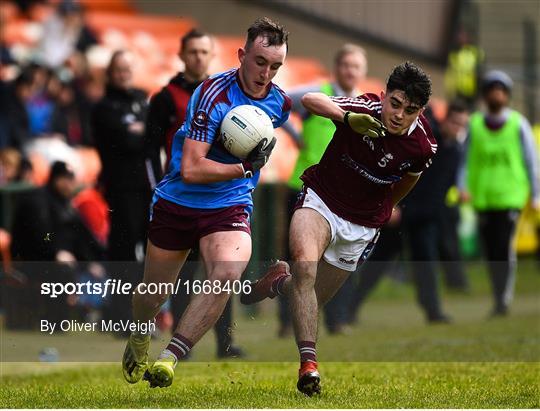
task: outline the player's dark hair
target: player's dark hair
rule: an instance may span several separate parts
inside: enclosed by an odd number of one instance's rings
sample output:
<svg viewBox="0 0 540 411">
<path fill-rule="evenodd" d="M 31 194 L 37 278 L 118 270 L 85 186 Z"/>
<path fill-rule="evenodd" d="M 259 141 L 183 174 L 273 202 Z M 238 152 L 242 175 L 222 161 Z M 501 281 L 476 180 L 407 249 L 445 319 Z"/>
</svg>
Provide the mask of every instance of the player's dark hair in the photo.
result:
<svg viewBox="0 0 540 411">
<path fill-rule="evenodd" d="M 283 26 L 278 23 L 273 21 L 267 17 L 263 17 L 256 20 L 247 30 L 247 38 L 245 46 L 245 49 L 248 50 L 254 42 L 257 37 L 261 36 L 265 39 L 263 44 L 265 47 L 274 46 L 279 46 L 284 44 L 288 47 L 288 37 L 289 33 Z"/>
<path fill-rule="evenodd" d="M 195 28 L 187 32 L 182 38 L 181 36 L 180 45 L 180 54 L 186 47 L 188 42 L 193 39 L 205 37 L 210 37 L 210 35 L 196 28 Z"/>
<path fill-rule="evenodd" d="M 431 93 L 431 81 L 429 77 L 422 69 L 411 62 L 408 61 L 395 67 L 388 78 L 386 90 L 389 92 L 396 90 L 402 90 L 410 102 L 420 105 L 422 107 L 428 103 Z"/>
</svg>

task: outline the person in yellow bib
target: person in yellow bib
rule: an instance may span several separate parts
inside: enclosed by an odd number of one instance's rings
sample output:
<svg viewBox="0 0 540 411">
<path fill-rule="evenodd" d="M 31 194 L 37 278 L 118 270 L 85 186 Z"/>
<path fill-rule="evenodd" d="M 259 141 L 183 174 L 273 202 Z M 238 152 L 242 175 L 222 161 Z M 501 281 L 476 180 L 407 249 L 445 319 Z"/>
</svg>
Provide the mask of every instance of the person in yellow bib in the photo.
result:
<svg viewBox="0 0 540 411">
<path fill-rule="evenodd" d="M 495 303 L 492 314 L 496 316 L 506 315 L 512 299 L 515 279 L 516 257 L 513 241 L 520 213 L 530 199 L 534 209 L 540 209 L 539 176 L 538 159 L 531 127 L 526 118 L 518 112 L 509 108 L 509 105 L 513 83 L 510 77 L 502 71 L 495 70 L 487 73 L 483 82 L 482 89 L 485 112 L 475 112 L 471 117 L 459 185 L 462 199 L 471 201 L 478 214 L 479 232 L 487 259 Z"/>
<path fill-rule="evenodd" d="M 302 189 L 303 183 L 300 178 L 306 169 L 319 162 L 329 143 L 336 129 L 334 123 L 329 119 L 309 113 L 301 103 L 301 99 L 307 92 L 321 92 L 329 96 L 356 97 L 362 93 L 357 87 L 359 83 L 365 79 L 367 72 L 367 60 L 365 51 L 362 47 L 349 43 L 343 45 L 336 53 L 334 60 L 334 80 L 306 86 L 288 93 L 292 100 L 292 111 L 300 115 L 302 119 L 302 130 L 300 135 L 288 122 L 284 124 L 284 129 L 290 133 L 296 141 L 299 148 L 299 155 L 293 172 L 288 182 L 288 211 L 291 216 L 298 196 Z M 346 297 L 339 292 L 325 307 L 325 323 L 328 330 L 331 334 L 341 333 L 343 327 L 347 320 L 346 304 L 338 303 Z M 292 326 L 286 297 L 280 297 L 279 315 L 280 325 L 279 336 L 284 337 L 292 333 Z M 343 287 L 343 292 L 347 292 L 347 287 Z"/>
<path fill-rule="evenodd" d="M 483 70 L 484 56 L 484 51 L 471 42 L 469 34 L 462 28 L 457 32 L 456 46 L 448 53 L 447 65 L 444 78 L 445 84 L 445 91 L 449 100 L 459 99 L 465 101 L 470 109 L 475 107 L 479 92 L 478 81 Z"/>
</svg>

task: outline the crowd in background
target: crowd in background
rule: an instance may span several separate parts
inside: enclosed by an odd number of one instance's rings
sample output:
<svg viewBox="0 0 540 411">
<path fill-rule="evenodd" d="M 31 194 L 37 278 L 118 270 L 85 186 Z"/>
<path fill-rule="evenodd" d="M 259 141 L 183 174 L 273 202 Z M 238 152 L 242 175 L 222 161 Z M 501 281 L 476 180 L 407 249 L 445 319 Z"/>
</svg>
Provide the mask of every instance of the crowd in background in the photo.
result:
<svg viewBox="0 0 540 411">
<path fill-rule="evenodd" d="M 18 266 L 10 261 L 41 261 L 61 263 L 62 270 L 50 270 L 48 281 L 104 281 L 111 270 L 106 261 L 125 261 L 134 263 L 113 270 L 117 278 L 136 283 L 141 278 L 149 207 L 152 190 L 163 171 L 155 164 L 160 162 L 160 146 L 167 152 L 167 143 L 156 145 L 156 128 L 148 125 L 156 120 L 146 92 L 133 86 L 133 64 L 129 50 L 116 51 L 101 76 L 89 71 L 85 51 L 99 39 L 84 22 L 84 10 L 77 2 L 66 0 L 59 3 L 56 11 L 44 24 L 44 33 L 31 61 L 24 64 L 17 62 L 6 44 L 1 44 L 2 66 L 14 69 L 15 77 L 0 79 L 0 186 L 5 193 L 18 192 L 12 205 L 3 199 L 1 241 L 4 266 L 3 280 L 18 291 L 33 281 L 43 280 L 42 266 Z M 460 217 L 456 202 L 448 201 L 448 192 L 458 184 L 460 169 L 464 168 L 465 137 L 469 134 L 469 115 L 479 107 L 479 97 L 507 107 L 512 89 L 511 80 L 502 73 L 483 88 L 482 53 L 459 32 L 459 44 L 449 57 L 447 77 L 448 113 L 438 121 L 428 107 L 424 115 L 430 120 L 440 151 L 414 191 L 394 213 L 391 220 L 383 230 L 372 258 L 355 274 L 325 309 L 326 325 L 330 333 L 339 333 L 356 320 L 359 308 L 382 275 L 390 270 L 392 261 L 401 254 L 403 246 L 414 263 L 412 276 L 418 299 L 428 322 L 449 322 L 450 318 L 443 310 L 439 295 L 437 260 L 441 262 L 447 286 L 467 293 L 468 282 L 459 249 L 457 229 Z M 363 92 L 356 88 L 367 72 L 368 57 L 361 47 L 346 44 L 336 55 L 332 81 L 291 90 L 293 109 L 302 119 L 302 131 L 289 123 L 284 126 L 297 143 L 300 155 L 289 184 L 289 207 L 301 188 L 299 178 L 303 169 L 318 161 L 333 133 L 332 123 L 310 115 L 301 107 L 300 98 L 305 92 L 317 90 L 330 95 L 354 96 Z M 76 184 L 76 172 L 64 161 L 51 162 L 47 183 L 37 187 L 32 175 L 34 165 L 29 154 L 43 139 L 60 141 L 70 147 L 93 147 L 100 154 L 101 170 L 96 186 L 81 187 Z M 498 238 L 499 249 L 487 254 L 492 262 L 506 252 L 515 231 L 516 217 L 525 204 L 519 201 L 501 207 L 512 212 L 506 225 L 497 203 L 492 211 L 489 204 L 480 207 L 485 239 Z M 84 295 L 76 299 L 65 298 L 64 303 L 84 317 L 106 316 L 112 319 L 129 318 L 130 302 L 125 298 L 110 302 Z M 515 256 L 511 253 L 503 264 L 496 264 L 490 268 L 494 286 L 495 314 L 505 315 L 510 304 Z M 528 123 L 521 117 L 516 117 L 522 136 L 526 171 L 531 182 L 538 177 L 538 161 Z M 291 332 L 287 301 L 280 301 L 280 336 Z M 538 201 L 538 184 L 530 184 L 534 201 Z M 161 314 L 164 329 L 171 326 L 167 314 Z M 10 320 L 14 327 L 32 325 L 23 321 Z M 10 236 L 9 253 L 5 253 L 5 235 Z M 166 129 L 158 130 L 163 140 L 171 133 Z M 9 304 L 4 293 L 0 300 L 7 311 Z M 61 315 L 56 300 L 51 312 Z M 469 193 L 460 186 L 462 201 Z M 230 314 L 224 328 L 226 334 L 231 321 Z M 473 132 L 483 131 L 480 124 Z M 494 122 L 508 120 L 492 118 Z M 224 344 L 232 344 L 229 337 Z"/>
</svg>

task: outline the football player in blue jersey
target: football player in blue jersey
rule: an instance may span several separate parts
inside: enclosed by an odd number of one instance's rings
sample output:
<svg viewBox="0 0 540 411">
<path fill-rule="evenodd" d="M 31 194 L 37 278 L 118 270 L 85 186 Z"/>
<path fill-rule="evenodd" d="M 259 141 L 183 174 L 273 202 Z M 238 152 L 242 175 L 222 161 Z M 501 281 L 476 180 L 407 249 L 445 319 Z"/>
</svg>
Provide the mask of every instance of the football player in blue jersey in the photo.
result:
<svg viewBox="0 0 540 411">
<path fill-rule="evenodd" d="M 167 387 L 173 382 L 175 366 L 217 321 L 229 298 L 232 283 L 239 280 L 251 256 L 250 217 L 253 205 L 251 194 L 258 181 L 259 171 L 266 163 L 276 142 L 275 138 L 269 143 L 261 142 L 243 162 L 226 151 L 219 139 L 220 124 L 226 113 L 236 106 L 250 104 L 261 108 L 272 119 L 275 129 L 288 119 L 291 105 L 290 98 L 271 81 L 285 61 L 288 33 L 283 27 L 267 18 L 260 18 L 248 28 L 246 44 L 238 50 L 239 68 L 212 76 L 201 84 L 191 97 L 185 122 L 175 135 L 168 172 L 156 188 L 152 206 L 143 284 L 174 282 L 192 247 L 198 246 L 204 265 L 207 279 L 212 286 L 212 292 L 194 295 L 179 322 L 172 339 L 152 367 L 148 366 L 149 333 L 135 331 L 129 338 L 122 361 L 124 378 L 130 383 L 136 383 L 145 377 L 152 387 Z M 155 294 L 143 293 L 143 288 L 137 288 L 133 298 L 133 321 L 143 322 L 152 321 L 169 295 L 165 291 Z"/>
</svg>

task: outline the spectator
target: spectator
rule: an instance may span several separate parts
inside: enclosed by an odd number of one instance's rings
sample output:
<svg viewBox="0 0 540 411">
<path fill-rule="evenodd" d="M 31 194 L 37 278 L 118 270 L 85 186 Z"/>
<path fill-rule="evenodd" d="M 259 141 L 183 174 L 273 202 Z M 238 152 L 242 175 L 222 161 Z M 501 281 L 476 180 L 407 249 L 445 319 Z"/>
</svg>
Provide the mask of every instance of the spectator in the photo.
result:
<svg viewBox="0 0 540 411">
<path fill-rule="evenodd" d="M 292 110 L 302 117 L 302 132 L 300 136 L 288 122 L 283 127 L 292 134 L 298 143 L 300 151 L 293 173 L 288 182 L 289 191 L 288 200 L 288 209 L 291 216 L 298 195 L 301 190 L 303 184 L 300 177 L 307 168 L 319 162 L 335 131 L 335 126 L 332 121 L 309 113 L 301 103 L 302 96 L 309 92 L 322 92 L 328 95 L 354 97 L 362 93 L 357 89 L 359 82 L 365 79 L 367 71 L 367 61 L 364 49 L 354 44 L 344 44 L 335 55 L 334 80 L 330 82 L 324 82 L 299 89 L 290 93 L 292 101 Z M 346 294 L 350 291 L 353 279 L 351 275 L 347 282 L 330 302 L 324 307 L 325 315 L 325 323 L 330 333 L 340 333 L 347 320 L 346 306 L 343 302 L 348 298 Z M 279 310 L 280 328 L 278 335 L 284 337 L 292 333 L 292 326 L 286 297 L 281 296 L 279 302 L 280 306 Z"/>
<path fill-rule="evenodd" d="M 12 148 L 0 149 L 0 186 L 16 183 L 21 183 L 21 189 L 25 186 L 33 187 L 32 178 L 32 165 L 28 159 L 22 155 L 19 150 Z"/>
<path fill-rule="evenodd" d="M 108 205 L 99 191 L 94 188 L 85 188 L 77 193 L 73 199 L 72 204 L 79 214 L 84 225 L 91 234 L 95 242 L 99 245 L 100 253 L 94 257 L 100 260 L 105 259 L 105 251 L 107 247 L 110 228 L 109 210 Z"/>
<path fill-rule="evenodd" d="M 457 194 L 455 200 L 450 200 L 457 191 L 456 183 L 459 164 L 462 154 L 467 124 L 469 118 L 468 105 L 462 100 L 455 100 L 449 105 L 445 119 L 440 125 L 434 116 L 432 110 L 428 107 L 424 114 L 429 121 L 438 144 L 438 150 L 431 167 L 427 170 L 424 179 L 433 179 L 439 190 L 436 195 L 429 198 L 427 204 L 436 204 L 437 220 L 437 243 L 438 255 L 442 265 L 446 286 L 453 291 L 468 292 L 468 284 L 459 244 L 458 229 L 460 218 L 460 213 L 457 203 Z M 410 193 L 409 197 L 414 200 L 418 195 Z M 420 186 L 425 188 L 425 183 Z M 415 187 L 418 191 L 422 188 Z"/>
<path fill-rule="evenodd" d="M 52 129 L 53 133 L 58 133 L 64 136 L 67 143 L 71 146 L 88 146 L 92 145 L 92 139 L 90 127 L 90 119 L 91 105 L 87 98 L 81 93 L 77 91 L 71 82 L 62 81 L 60 84 L 55 109 L 52 120 Z"/>
<path fill-rule="evenodd" d="M 142 255 L 136 256 L 136 246 L 144 244 L 150 191 L 145 168 L 145 160 L 144 139 L 147 104 L 145 92 L 132 87 L 132 55 L 126 51 L 118 51 L 113 54 L 107 69 L 107 83 L 106 94 L 93 110 L 92 117 L 94 139 L 102 162 L 102 173 L 101 177 L 105 190 L 105 197 L 111 209 L 111 229 L 108 253 L 109 259 L 117 261 L 129 261 L 142 260 Z"/>
<path fill-rule="evenodd" d="M 12 57 L 9 47 L 5 44 L 3 30 L 0 26 L 0 106 L 3 108 L 0 111 L 0 149 L 10 145 L 10 120 L 9 115 L 6 110 L 10 102 L 11 86 L 10 81 L 15 79 L 15 78 L 19 72 L 19 68 L 16 61 Z"/>
<path fill-rule="evenodd" d="M 30 122 L 29 117 L 25 107 L 36 90 L 35 73 L 33 69 L 29 68 L 24 68 L 13 83 L 5 87 L 2 100 L 5 102 L 1 105 L 5 108 L 1 111 L 6 115 L 0 115 L 2 119 L 0 124 L 5 133 L 5 140 L 1 142 L 3 147 L 13 147 L 20 150 L 31 139 Z"/>
<path fill-rule="evenodd" d="M 100 177 L 103 184 L 105 197 L 111 212 L 111 227 L 107 253 L 109 261 L 128 262 L 143 261 L 150 196 L 150 186 L 147 179 L 145 167 L 145 149 L 144 140 L 147 103 L 145 92 L 132 87 L 133 72 L 132 74 L 133 56 L 128 51 L 117 51 L 112 55 L 107 71 L 107 79 L 106 94 L 96 105 L 92 113 L 92 127 L 94 138 L 102 162 L 102 173 Z M 129 319 L 131 315 L 130 304 L 130 296 L 118 295 L 112 299 L 108 319 L 115 321 Z M 142 268 L 138 265 L 114 270 L 118 279 L 134 283 L 138 282 L 142 276 Z"/>
<path fill-rule="evenodd" d="M 39 49 L 39 55 L 44 63 L 51 68 L 58 68 L 76 51 L 84 52 L 92 45 L 97 43 L 97 39 L 95 35 L 85 24 L 82 6 L 77 1 L 71 0 L 63 0 L 58 5 L 56 12 L 44 23 L 42 39 Z"/>
<path fill-rule="evenodd" d="M 445 233 L 440 231 L 448 217 L 445 202 L 447 192 L 457 179 L 457 171 L 460 159 L 460 147 L 457 141 L 458 136 L 464 133 L 468 120 L 467 106 L 457 102 L 449 105 L 448 112 L 440 127 L 435 129 L 434 134 L 437 141 L 438 151 L 431 166 L 423 173 L 423 177 L 405 199 L 402 205 L 404 226 L 411 253 L 413 276 L 417 289 L 417 298 L 424 311 L 429 322 L 448 322 L 448 317 L 442 312 L 437 283 L 437 262 L 440 258 L 439 245 L 444 239 Z M 466 288 L 466 281 L 458 253 L 452 267 L 458 270 L 451 275 L 457 278 L 456 282 L 461 288 Z M 454 235 L 457 228 L 454 225 Z M 457 225 L 457 216 L 454 220 Z"/>
<path fill-rule="evenodd" d="M 10 142 L 10 120 L 6 111 L 8 105 L 9 83 L 0 78 L 0 106 L 4 109 L 0 111 L 0 149 L 3 148 L 8 147 Z"/>
<path fill-rule="evenodd" d="M 103 75 L 105 74 L 100 71 L 91 70 L 86 54 L 80 52 L 76 52 L 69 56 L 62 67 L 58 70 L 60 79 L 65 83 L 69 83 L 75 92 L 76 99 L 82 97 L 85 103 L 92 105 L 98 102 L 104 95 L 104 84 Z"/>
<path fill-rule="evenodd" d="M 0 149 L 0 187 L 16 181 L 19 174 L 20 166 L 21 168 L 22 157 L 21 153 L 17 150 L 12 148 Z"/>
<path fill-rule="evenodd" d="M 76 188 L 76 184 L 73 171 L 63 162 L 57 161 L 52 166 L 48 182 L 46 186 L 27 191 L 18 197 L 12 227 L 12 240 L 11 251 L 13 258 L 17 261 L 16 269 L 24 274 L 30 285 L 28 292 L 33 296 L 31 300 L 35 310 L 43 309 L 42 317 L 50 321 L 60 321 L 64 319 L 67 311 L 74 301 L 61 294 L 55 301 L 39 295 L 39 284 L 44 281 L 59 282 L 72 282 L 76 280 L 77 261 L 92 260 L 100 253 L 100 247 L 83 224 L 76 210 L 72 207 L 70 202 Z M 28 316 L 35 317 L 28 312 Z M 29 306 L 22 309 L 28 310 Z"/>
<path fill-rule="evenodd" d="M 478 83 L 482 73 L 482 65 L 484 58 L 484 54 L 482 50 L 475 45 L 471 43 L 468 33 L 462 28 L 457 32 L 456 44 L 449 53 L 448 57 L 447 68 L 445 74 L 445 84 L 447 97 L 450 101 L 457 98 L 467 102 L 468 108 L 472 110 L 475 106 L 479 90 Z"/>
<path fill-rule="evenodd" d="M 34 178 L 33 174 L 34 172 L 32 164 L 28 158 L 24 157 L 21 160 L 21 161 L 16 181 L 32 185 L 34 184 L 33 179 Z"/>
<path fill-rule="evenodd" d="M 463 200 L 471 200 L 473 206 L 478 213 L 480 233 L 488 263 L 494 298 L 494 307 L 491 315 L 498 316 L 506 315 L 512 300 L 515 280 L 516 257 L 513 240 L 520 213 L 530 198 L 534 209 L 540 209 L 540 199 L 538 171 L 539 167 L 532 131 L 528 121 L 518 112 L 509 108 L 509 103 L 513 85 L 511 78 L 504 72 L 495 70 L 487 73 L 483 81 L 482 94 L 486 108 L 485 112 L 476 112 L 471 117 L 460 184 Z"/>
<path fill-rule="evenodd" d="M 33 73 L 34 92 L 25 104 L 26 110 L 28 114 L 31 137 L 39 137 L 51 134 L 52 117 L 55 107 L 55 98 L 59 88 L 59 81 L 55 74 L 50 70 L 38 64 L 32 63 L 29 68 Z"/>
<path fill-rule="evenodd" d="M 74 173 L 64 162 L 58 161 L 52 165 L 47 186 L 34 189 L 20 196 L 17 203 L 12 232 L 12 253 L 14 258 L 24 261 L 51 261 L 74 262 L 78 260 L 91 260 L 95 258 L 97 245 L 83 224 L 78 213 L 71 205 L 71 199 L 75 193 L 76 185 Z"/>
</svg>

